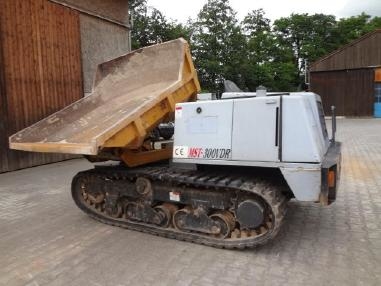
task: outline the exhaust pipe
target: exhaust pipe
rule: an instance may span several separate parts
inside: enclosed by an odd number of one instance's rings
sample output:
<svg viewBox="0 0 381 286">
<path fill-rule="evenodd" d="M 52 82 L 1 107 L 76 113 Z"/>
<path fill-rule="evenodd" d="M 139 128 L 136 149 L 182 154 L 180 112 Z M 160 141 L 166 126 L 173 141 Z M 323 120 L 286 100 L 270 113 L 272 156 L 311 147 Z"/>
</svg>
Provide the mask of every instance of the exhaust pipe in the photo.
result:
<svg viewBox="0 0 381 286">
<path fill-rule="evenodd" d="M 336 114 L 335 112 L 336 108 L 335 106 L 331 106 L 332 116 L 332 135 L 331 142 L 335 142 L 336 125 Z"/>
</svg>

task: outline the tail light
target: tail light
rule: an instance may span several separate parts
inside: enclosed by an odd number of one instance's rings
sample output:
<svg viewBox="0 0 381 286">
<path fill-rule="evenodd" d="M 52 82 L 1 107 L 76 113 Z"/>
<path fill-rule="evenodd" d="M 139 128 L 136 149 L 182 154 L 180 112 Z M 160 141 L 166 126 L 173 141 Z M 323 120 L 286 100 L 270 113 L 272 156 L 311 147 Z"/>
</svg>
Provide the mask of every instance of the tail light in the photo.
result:
<svg viewBox="0 0 381 286">
<path fill-rule="evenodd" d="M 334 188 L 336 183 L 336 172 L 333 170 L 329 170 L 328 175 L 328 184 L 329 188 Z"/>
</svg>

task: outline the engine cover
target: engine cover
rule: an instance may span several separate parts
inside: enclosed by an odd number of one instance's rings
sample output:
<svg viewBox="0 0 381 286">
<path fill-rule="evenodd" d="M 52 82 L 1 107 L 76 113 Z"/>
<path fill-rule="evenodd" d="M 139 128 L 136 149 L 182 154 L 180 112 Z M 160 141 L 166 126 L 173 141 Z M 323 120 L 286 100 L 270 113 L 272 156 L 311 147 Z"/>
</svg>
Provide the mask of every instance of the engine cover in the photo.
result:
<svg viewBox="0 0 381 286">
<path fill-rule="evenodd" d="M 329 140 L 327 134 L 319 96 L 313 93 L 289 93 L 291 94 L 260 96 L 252 96 L 248 98 L 240 98 L 182 103 L 176 105 L 175 120 L 175 134 L 173 156 L 175 162 L 205 164 L 229 164 L 225 161 L 248 162 L 255 166 L 255 162 L 288 163 L 320 163 L 329 146 Z"/>
</svg>

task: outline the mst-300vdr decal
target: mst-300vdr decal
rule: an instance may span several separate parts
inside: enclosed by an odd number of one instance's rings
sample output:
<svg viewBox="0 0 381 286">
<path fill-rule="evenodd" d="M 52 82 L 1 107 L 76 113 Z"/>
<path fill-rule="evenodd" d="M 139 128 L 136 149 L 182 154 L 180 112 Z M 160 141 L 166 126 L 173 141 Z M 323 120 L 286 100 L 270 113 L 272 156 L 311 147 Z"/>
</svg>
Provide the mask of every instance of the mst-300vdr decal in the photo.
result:
<svg viewBox="0 0 381 286">
<path fill-rule="evenodd" d="M 225 148 L 202 148 L 198 147 L 178 146 L 174 146 L 173 153 L 173 157 L 176 158 L 184 158 L 205 159 L 230 159 L 231 157 L 231 149 Z"/>
</svg>

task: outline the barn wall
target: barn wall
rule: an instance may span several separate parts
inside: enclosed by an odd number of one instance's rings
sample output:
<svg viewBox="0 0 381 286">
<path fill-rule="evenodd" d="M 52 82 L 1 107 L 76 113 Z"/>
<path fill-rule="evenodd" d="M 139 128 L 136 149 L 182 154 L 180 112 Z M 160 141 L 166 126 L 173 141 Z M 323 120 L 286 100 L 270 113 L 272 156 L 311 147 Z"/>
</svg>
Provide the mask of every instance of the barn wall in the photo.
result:
<svg viewBox="0 0 381 286">
<path fill-rule="evenodd" d="M 96 69 L 99 64 L 125 54 L 129 51 L 129 42 L 128 29 L 122 26 L 111 23 L 101 19 L 83 14 L 80 15 L 81 37 L 81 44 L 83 64 L 83 69 L 84 89 L 85 93 L 91 92 Z"/>
<path fill-rule="evenodd" d="M 103 17 L 110 20 L 121 23 L 122 24 L 127 25 L 129 21 L 128 16 L 128 0 L 51 0 L 49 1 L 60 3 L 80 10 L 86 12 Z"/>
<path fill-rule="evenodd" d="M 7 133 L 7 129 L 8 113 L 6 104 L 5 89 L 4 69 L 1 68 L 4 66 L 4 62 L 2 48 L 2 44 L 1 29 L 2 31 L 1 20 L 0 22 L 0 171 L 8 169 L 8 156 L 7 137 L 4 135 Z M 0 16 L 1 18 L 1 11 Z"/>
<path fill-rule="evenodd" d="M 1 163 L 0 172 L 9 171 L 66 159 L 70 156 L 12 151 L 8 149 L 8 136 L 32 124 L 77 100 L 83 96 L 80 40 L 79 13 L 74 10 L 43 0 L 1 0 L 0 5 L 0 43 L 1 47 L 0 66 L 2 76 L 1 87 L 1 105 L 7 112 L 1 112 L 0 137 Z"/>
<path fill-rule="evenodd" d="M 48 0 L 63 5 L 79 12 L 80 16 L 81 42 L 83 70 L 84 88 L 85 95 L 91 92 L 97 65 L 106 61 L 122 55 L 130 51 L 130 36 L 128 8 L 128 0 Z"/>
<path fill-rule="evenodd" d="M 361 68 L 381 65 L 381 29 L 363 37 L 325 57 L 312 64 L 310 70 L 311 72 L 318 71 L 339 70 Z"/>
<path fill-rule="evenodd" d="M 374 69 L 370 68 L 371 69 L 361 69 L 337 71 L 317 72 L 310 72 L 310 87 L 312 91 L 318 94 L 322 97 L 325 114 L 327 115 L 331 114 L 331 106 L 336 105 L 337 115 L 344 116 L 373 116 L 374 92 Z"/>
</svg>

